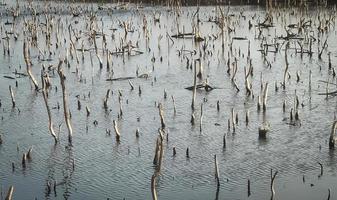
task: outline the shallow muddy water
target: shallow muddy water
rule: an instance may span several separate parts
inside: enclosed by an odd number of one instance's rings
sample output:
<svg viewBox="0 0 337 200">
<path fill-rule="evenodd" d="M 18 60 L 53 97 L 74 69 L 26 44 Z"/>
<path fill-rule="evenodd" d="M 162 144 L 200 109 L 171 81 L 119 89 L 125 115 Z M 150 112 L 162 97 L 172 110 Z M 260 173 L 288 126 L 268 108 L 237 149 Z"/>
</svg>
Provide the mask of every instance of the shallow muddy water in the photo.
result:
<svg viewBox="0 0 337 200">
<path fill-rule="evenodd" d="M 36 92 L 29 78 L 12 74 L 15 70 L 26 74 L 26 66 L 23 55 L 23 41 L 29 37 L 30 33 L 23 34 L 25 20 L 32 21 L 34 17 L 21 1 L 21 13 L 12 27 L 13 17 L 5 14 L 11 5 L 1 6 L 0 81 L 1 116 L 0 131 L 3 142 L 0 146 L 0 183 L 3 197 L 11 184 L 15 187 L 13 199 L 151 199 L 151 177 L 154 172 L 153 159 L 160 121 L 157 105 L 162 102 L 166 122 L 163 164 L 157 184 L 158 199 L 270 199 L 270 170 L 278 171 L 275 181 L 275 199 L 328 199 L 328 188 L 331 192 L 331 199 L 337 199 L 337 152 L 329 149 L 328 141 L 337 105 L 335 96 L 317 95 L 326 92 L 327 83 L 320 82 L 330 80 L 329 92 L 337 90 L 333 70 L 329 70 L 328 52 L 330 52 L 332 67 L 336 67 L 337 56 L 336 23 L 332 20 L 326 33 L 318 33 L 318 16 L 322 19 L 337 16 L 331 8 L 311 8 L 307 12 L 294 9 L 283 9 L 272 12 L 274 27 L 263 29 L 260 39 L 257 24 L 265 20 L 266 9 L 255 6 L 235 6 L 222 8 L 227 16 L 223 50 L 220 27 L 212 21 L 219 15 L 214 7 L 201 7 L 199 12 L 201 36 L 206 38 L 206 42 L 197 42 L 190 38 L 170 39 L 167 35 L 175 35 L 179 31 L 189 33 L 193 31 L 192 23 L 197 7 L 182 7 L 178 16 L 176 12 L 166 7 L 138 7 L 132 4 L 127 7 L 107 4 L 100 8 L 95 4 L 34 3 L 33 6 L 39 14 L 46 8 L 54 23 L 51 36 L 50 57 L 46 43 L 46 18 L 44 14 L 37 16 L 38 34 L 37 42 L 41 52 L 34 46 L 30 47 L 33 73 L 41 86 L 40 74 L 42 65 L 57 66 L 60 57 L 65 59 L 66 49 L 70 48 L 68 25 L 74 30 L 71 34 L 77 49 L 81 49 L 82 42 L 86 52 L 77 51 L 79 61 L 77 65 L 75 52 L 68 56 L 69 65 L 63 64 L 68 101 L 73 129 L 73 146 L 68 145 L 67 130 L 63 117 L 62 93 L 58 73 L 49 72 L 52 85 L 47 99 L 51 108 L 55 132 L 59 133 L 60 141 L 56 146 L 48 130 L 48 117 L 41 91 Z M 106 68 L 107 53 L 103 51 L 103 38 L 100 33 L 96 36 L 98 51 L 104 63 L 101 70 L 93 42 L 89 40 L 89 19 L 90 11 L 96 12 L 96 32 L 106 34 L 107 49 L 113 52 L 130 41 L 142 55 L 113 54 L 110 70 Z M 193 70 L 187 66 L 188 59 L 191 66 L 199 57 L 204 68 L 203 77 L 208 79 L 210 85 L 218 88 L 211 91 L 196 90 L 195 126 L 190 124 L 192 92 L 184 88 L 193 85 Z M 312 26 L 305 29 L 298 37 L 303 39 L 289 40 L 288 58 L 290 79 L 286 78 L 286 89 L 281 88 L 285 67 L 285 50 L 287 41 L 274 38 L 287 35 L 284 26 L 298 23 L 302 15 L 305 21 L 312 19 Z M 266 112 L 257 110 L 257 97 L 260 93 L 260 73 L 264 82 L 269 82 L 269 88 Z M 252 85 L 254 98 L 246 96 L 244 67 L 248 65 L 248 43 L 253 68 Z M 235 79 L 240 91 L 236 90 L 227 71 L 229 55 L 231 64 L 237 59 L 238 69 Z M 318 40 L 312 42 L 313 55 L 296 53 L 299 49 L 298 41 L 308 48 L 306 40 L 311 37 Z M 280 49 L 263 56 L 261 52 L 261 43 L 275 43 L 280 44 Z M 289 118 L 296 94 L 299 98 L 299 120 L 292 122 Z M 135 89 L 131 90 L 128 80 L 105 81 L 110 78 L 135 77 L 138 68 L 139 74 L 150 73 L 148 78 L 136 78 L 131 80 Z M 239 114 L 235 132 L 228 130 L 227 122 L 231 117 L 232 107 Z M 217 184 L 214 177 L 214 154 L 218 159 L 221 185 L 217 194 Z M 266 139 L 259 139 L 258 129 L 264 121 L 271 125 Z M 23 170 L 21 163 L 22 155 L 32 146 L 32 159 Z M 121 136 L 120 144 L 116 142 L 112 120 L 117 120 Z M 103 101 L 108 88 L 113 92 L 108 101 L 108 112 L 103 108 Z M 57 183 L 56 194 L 47 192 L 47 181 Z M 14 34 L 8 34 L 10 46 L 10 56 L 7 52 L 6 31 L 18 34 L 18 39 L 14 40 Z M 9 85 L 13 87 L 17 107 L 12 108 Z M 121 23 L 130 21 L 130 29 L 126 37 Z M 72 15 L 69 6 L 83 11 L 77 18 Z M 326 38 L 328 46 L 324 50 L 320 60 L 318 54 Z M 203 106 L 202 132 L 199 130 L 201 102 Z M 123 115 L 118 119 L 120 108 L 118 91 L 122 93 L 121 100 Z M 56 32 L 59 28 L 60 47 L 56 48 Z M 251 195 L 247 196 L 247 182 L 249 178 L 251 185 Z M 77 94 L 82 104 L 81 110 L 77 109 Z M 148 42 L 143 26 L 147 20 Z M 249 122 L 246 126 L 245 115 L 249 110 Z M 175 97 L 176 113 L 170 96 Z M 186 158 L 185 148 L 189 148 L 190 157 Z M 323 165 L 324 171 L 322 176 L 318 162 Z M 90 108 L 90 117 L 86 113 L 85 106 Z M 136 128 L 140 130 L 140 136 L 136 139 Z M 276 81 L 279 88 L 277 92 L 273 87 Z M 248 40 L 235 40 L 234 37 L 242 37 Z M 285 113 L 281 106 L 286 101 Z M 173 146 L 178 151 L 173 157 Z M 310 88 L 309 83 L 310 70 L 312 74 Z M 106 134 L 106 129 L 111 130 L 111 135 Z M 222 143 L 226 136 L 226 148 Z M 16 168 L 12 172 L 12 161 Z M 298 72 L 301 80 L 296 81 Z M 254 25 L 250 30 L 249 21 Z M 164 89 L 168 95 L 164 99 Z M 227 29 L 236 29 L 232 33 Z M 137 90 L 141 86 L 141 95 Z M 198 79 L 198 84 L 205 80 Z M 220 106 L 217 111 L 217 100 Z M 76 42 L 74 32 L 78 38 Z"/>
</svg>

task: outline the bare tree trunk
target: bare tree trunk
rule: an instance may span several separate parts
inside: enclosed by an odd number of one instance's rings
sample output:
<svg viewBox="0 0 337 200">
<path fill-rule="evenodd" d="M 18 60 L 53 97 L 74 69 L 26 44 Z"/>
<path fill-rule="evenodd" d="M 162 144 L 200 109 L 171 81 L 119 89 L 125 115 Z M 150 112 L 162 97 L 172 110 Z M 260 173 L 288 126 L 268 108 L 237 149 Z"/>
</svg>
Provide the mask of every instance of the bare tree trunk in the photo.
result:
<svg viewBox="0 0 337 200">
<path fill-rule="evenodd" d="M 67 102 L 67 95 L 65 85 L 65 76 L 61 67 L 62 67 L 63 62 L 61 59 L 58 66 L 58 73 L 60 78 L 60 82 L 62 87 L 63 101 L 64 114 L 65 120 L 68 130 L 68 139 L 69 143 L 72 143 L 72 129 L 71 122 L 70 122 L 68 109 Z"/>
<path fill-rule="evenodd" d="M 45 82 L 44 76 L 44 72 L 42 69 L 41 74 L 42 90 L 42 92 L 43 96 L 47 111 L 49 123 L 49 126 L 48 124 L 50 134 L 53 136 L 55 143 L 55 145 L 58 141 L 57 137 L 54 131 L 53 126 L 51 115 L 51 112 L 48 104 L 47 93 L 47 88 Z"/>
<path fill-rule="evenodd" d="M 38 90 L 38 84 L 32 73 L 31 68 L 31 62 L 29 57 L 28 50 L 27 42 L 25 41 L 24 40 L 23 48 L 24 58 L 26 65 L 27 73 L 33 83 L 35 87 L 35 90 Z"/>
<path fill-rule="evenodd" d="M 152 198 L 153 200 L 157 200 L 157 194 L 155 186 L 156 188 L 156 181 L 155 183 L 156 179 L 155 181 L 157 175 L 155 174 L 153 174 L 151 180 L 151 188 Z"/>
<path fill-rule="evenodd" d="M 161 128 L 164 129 L 165 129 L 165 125 L 166 127 L 164 118 L 163 114 L 163 110 L 162 105 L 163 104 L 159 103 L 159 112 L 161 123 Z"/>
<path fill-rule="evenodd" d="M 14 191 L 14 187 L 12 186 L 11 185 L 7 193 L 5 200 L 12 200 L 13 193 Z"/>
</svg>

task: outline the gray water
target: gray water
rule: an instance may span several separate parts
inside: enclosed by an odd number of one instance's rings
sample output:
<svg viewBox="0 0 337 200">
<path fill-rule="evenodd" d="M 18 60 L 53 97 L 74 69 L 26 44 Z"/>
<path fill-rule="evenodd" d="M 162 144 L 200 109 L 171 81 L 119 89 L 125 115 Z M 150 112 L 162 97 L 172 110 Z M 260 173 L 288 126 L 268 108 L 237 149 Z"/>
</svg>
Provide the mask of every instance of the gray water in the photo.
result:
<svg viewBox="0 0 337 200">
<path fill-rule="evenodd" d="M 6 193 L 10 185 L 15 186 L 14 199 L 136 199 L 151 199 L 150 181 L 155 169 L 152 162 L 160 122 L 157 105 L 160 101 L 163 105 L 168 140 L 165 144 L 163 167 L 157 185 L 158 199 L 270 199 L 270 170 L 279 171 L 275 181 L 276 199 L 328 199 L 328 188 L 332 191 L 330 199 L 337 199 L 336 152 L 328 147 L 328 140 L 335 114 L 336 98 L 317 94 L 326 91 L 326 84 L 318 80 L 336 82 L 328 68 L 328 52 L 331 52 L 332 67 L 335 67 L 337 51 L 335 21 L 325 35 L 317 35 L 318 17 L 337 15 L 328 8 L 313 8 L 304 14 L 306 20 L 313 19 L 313 26 L 304 32 L 322 41 L 313 43 L 313 57 L 295 52 L 296 41 L 291 41 L 288 53 L 290 79 L 286 81 L 286 89 L 274 90 L 274 82 L 282 83 L 285 64 L 285 44 L 278 53 L 269 53 L 266 57 L 271 64 L 270 68 L 259 51 L 261 40 L 256 38 L 257 28 L 248 29 L 248 19 L 255 25 L 264 20 L 266 9 L 254 6 L 228 7 L 223 8 L 231 17 L 229 26 L 236 29 L 233 33 L 225 32 L 225 49 L 221 48 L 221 31 L 215 23 L 207 21 L 217 15 L 214 7 L 200 7 L 200 33 L 207 38 L 209 54 L 202 55 L 201 60 L 204 67 L 204 75 L 212 86 L 220 87 L 209 92 L 198 90 L 196 101 L 196 126 L 190 124 L 192 92 L 183 88 L 193 85 L 193 70 L 186 68 L 187 57 L 191 62 L 200 57 L 199 53 L 203 44 L 190 39 L 174 39 L 174 45 L 166 35 L 177 34 L 177 25 L 186 32 L 192 32 L 192 19 L 197 7 L 182 7 L 180 16 L 166 7 L 137 7 L 131 4 L 127 9 L 111 4 L 105 4 L 112 10 L 101 10 L 97 12 L 97 30 L 105 32 L 109 51 L 113 51 L 121 46 L 124 31 L 119 22 L 132 21 L 131 28 L 135 31 L 128 33 L 125 41 L 131 41 L 144 54 L 136 55 L 112 56 L 113 74 L 106 71 L 106 55 L 102 51 L 102 37 L 97 37 L 97 43 L 104 65 L 101 70 L 92 44 L 88 42 L 88 16 L 90 10 L 97 10 L 97 4 L 69 4 L 86 11 L 79 17 L 73 17 L 69 12 L 68 4 L 48 3 L 47 8 L 58 13 L 49 12 L 54 18 L 54 24 L 60 19 L 64 26 L 60 30 L 62 45 L 56 50 L 56 24 L 53 29 L 50 61 L 38 60 L 39 50 L 31 46 L 30 51 L 35 76 L 41 86 L 40 73 L 42 65 L 57 65 L 59 56 L 65 57 L 65 49 L 70 47 L 67 27 L 70 23 L 81 38 L 74 45 L 80 50 L 82 41 L 86 50 L 83 61 L 81 51 L 77 52 L 80 59 L 79 65 L 69 56 L 70 68 L 63 64 L 66 79 L 66 86 L 74 133 L 72 146 L 68 145 L 66 128 L 63 117 L 62 94 L 58 75 L 50 73 L 52 84 L 49 94 L 49 101 L 56 132 L 60 130 L 60 141 L 56 146 L 48 131 L 48 117 L 41 92 L 36 92 L 28 77 L 17 77 L 13 81 L 2 76 L 15 76 L 12 72 L 16 70 L 26 74 L 22 50 L 24 38 L 29 37 L 23 35 L 24 20 L 32 20 L 31 13 L 24 8 L 25 2 L 20 3 L 22 15 L 17 18 L 13 30 L 11 25 L 4 25 L 8 21 L 13 21 L 12 17 L 3 15 L 0 19 L 2 29 L 0 38 L 5 38 L 5 31 L 13 31 L 19 35 L 17 41 L 10 35 L 10 56 L 2 54 L 7 45 L 5 39 L 0 39 L 0 97 L 2 105 L 0 112 L 0 133 L 4 142 L 0 147 L 0 182 L 2 193 Z M 299 23 L 301 12 L 295 8 L 273 13 L 275 27 L 263 30 L 263 35 L 270 44 L 276 36 L 286 35 L 284 24 Z M 247 64 L 248 39 L 251 45 L 251 57 L 254 70 L 252 81 L 255 99 L 246 96 L 244 82 L 244 68 Z M 234 36 L 247 37 L 247 40 L 233 40 L 231 62 L 238 58 L 238 69 L 236 80 L 241 92 L 236 91 L 226 71 L 230 43 Z M 260 93 L 260 76 L 262 72 L 264 81 L 269 83 L 267 111 L 256 111 L 257 97 Z M 106 78 L 135 76 L 138 67 L 141 73 L 151 73 L 148 79 L 138 78 L 131 80 L 136 89 L 131 91 L 128 81 L 106 82 Z M 294 106 L 295 89 L 301 104 L 299 108 L 300 121 L 293 125 L 289 125 L 289 112 Z M 45 17 L 41 14 L 38 18 L 40 25 L 38 43 L 42 51 L 47 50 L 43 25 Z M 227 128 L 227 121 L 230 117 L 232 107 L 238 113 L 239 121 L 235 133 Z M 218 156 L 221 186 L 217 195 L 214 174 L 214 155 Z M 258 138 L 258 129 L 265 120 L 270 123 L 270 131 L 264 141 Z M 24 170 L 21 166 L 21 156 L 32 146 L 32 159 Z M 56 194 L 46 194 L 46 182 L 55 180 L 58 184 Z M 117 120 L 121 134 L 121 142 L 116 143 L 112 120 Z M 108 102 L 110 111 L 106 112 L 103 107 L 103 100 L 108 89 L 114 91 Z M 13 110 L 8 89 L 9 84 L 14 88 L 17 106 Z M 118 95 L 119 89 L 122 94 L 123 117 L 118 119 L 119 108 Z M 147 45 L 142 26 L 145 16 L 150 37 Z M 329 45 L 322 55 L 322 59 L 318 59 L 317 50 L 323 46 L 326 37 Z M 202 132 L 198 131 L 201 102 L 204 106 Z M 34 3 L 35 9 L 41 13 L 45 3 Z M 77 95 L 81 96 L 82 110 L 77 110 Z M 160 13 L 160 23 L 154 22 L 153 12 Z M 177 52 L 182 49 L 196 51 L 195 55 Z M 171 94 L 175 97 L 177 111 L 174 115 Z M 251 196 L 247 195 L 247 179 L 251 181 Z M 248 126 L 245 122 L 246 110 L 250 112 Z M 91 115 L 86 117 L 85 105 L 91 109 Z M 312 75 L 311 89 L 309 89 L 309 73 L 311 69 Z M 187 146 L 190 151 L 190 158 L 186 158 L 185 153 Z M 319 162 L 323 164 L 324 172 L 321 177 Z M 281 108 L 284 100 L 287 104 L 285 113 Z M 177 156 L 172 156 L 173 146 L 177 148 Z M 330 84 L 329 91 L 335 91 L 337 86 Z M 135 132 L 139 127 L 140 137 L 136 139 Z M 12 172 L 11 162 L 15 162 L 16 170 Z M 224 134 L 226 138 L 226 147 L 222 148 Z M 296 82 L 297 70 L 302 78 Z M 220 112 L 215 106 L 220 100 Z M 111 136 L 106 134 L 106 129 L 111 129 Z M 138 94 L 139 85 L 143 93 Z M 0 12 L 6 13 L 4 6 Z M 164 100 L 164 90 L 168 92 Z M 99 125 L 92 124 L 96 119 Z M 212 35 L 218 35 L 217 40 Z M 155 62 L 150 61 L 155 56 Z"/>
</svg>

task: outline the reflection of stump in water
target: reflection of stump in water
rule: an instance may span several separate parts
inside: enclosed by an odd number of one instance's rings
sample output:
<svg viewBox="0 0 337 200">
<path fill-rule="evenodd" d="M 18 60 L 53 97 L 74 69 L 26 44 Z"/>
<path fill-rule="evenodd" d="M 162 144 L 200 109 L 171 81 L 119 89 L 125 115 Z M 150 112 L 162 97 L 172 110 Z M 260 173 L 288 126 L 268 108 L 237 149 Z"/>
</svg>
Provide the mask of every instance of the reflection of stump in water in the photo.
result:
<svg viewBox="0 0 337 200">
<path fill-rule="evenodd" d="M 52 147 L 50 155 L 47 161 L 47 167 L 48 171 L 46 180 L 45 197 L 49 197 L 53 192 L 55 197 L 57 197 L 57 190 L 58 186 L 62 186 L 64 190 L 63 191 L 63 195 L 64 199 L 68 199 L 70 197 L 72 186 L 72 177 L 74 170 L 74 160 L 72 152 L 72 148 L 70 146 L 66 146 L 65 151 L 62 151 L 62 146 L 56 145 Z"/>
</svg>

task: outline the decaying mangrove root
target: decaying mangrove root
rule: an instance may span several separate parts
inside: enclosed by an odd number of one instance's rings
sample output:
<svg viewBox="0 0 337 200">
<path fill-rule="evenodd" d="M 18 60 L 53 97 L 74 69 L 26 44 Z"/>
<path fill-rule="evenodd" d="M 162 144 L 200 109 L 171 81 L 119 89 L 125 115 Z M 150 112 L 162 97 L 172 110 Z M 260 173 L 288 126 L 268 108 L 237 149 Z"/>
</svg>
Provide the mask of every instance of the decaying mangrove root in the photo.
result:
<svg viewBox="0 0 337 200">
<path fill-rule="evenodd" d="M 62 60 L 61 59 L 58 65 L 58 73 L 60 78 L 61 88 L 62 86 L 63 102 L 64 116 L 68 131 L 68 141 L 71 145 L 72 141 L 72 128 L 69 116 L 69 113 L 67 101 L 67 94 L 65 84 L 65 76 L 62 69 L 62 65 L 64 61 Z"/>
<path fill-rule="evenodd" d="M 12 103 L 12 107 L 14 108 L 16 104 L 15 102 L 15 98 L 14 93 L 11 86 L 9 86 L 9 90 L 11 98 Z"/>
<path fill-rule="evenodd" d="M 5 200 L 12 200 L 13 198 L 14 187 L 12 186 L 10 186 L 10 187 L 5 198 Z"/>
<path fill-rule="evenodd" d="M 32 65 L 31 67 L 31 61 L 29 57 L 27 42 L 25 40 L 23 45 L 24 61 L 25 59 L 27 73 L 29 77 L 33 83 L 35 87 L 35 91 L 36 90 L 40 89 L 38 88 L 38 84 L 32 73 L 31 69 Z"/>
<path fill-rule="evenodd" d="M 335 145 L 336 141 L 337 141 L 335 132 L 337 128 L 337 121 L 334 121 L 331 131 L 331 132 L 329 140 L 329 148 L 332 149 L 336 146 Z"/>
<path fill-rule="evenodd" d="M 44 77 L 44 72 L 42 69 L 41 74 L 42 89 L 42 93 L 46 108 L 48 116 L 48 128 L 50 133 L 54 139 L 56 145 L 58 139 L 55 133 L 53 128 L 53 124 L 52 120 L 51 113 L 48 103 L 48 100 L 47 95 L 48 97 L 47 90 L 46 81 Z"/>
</svg>

